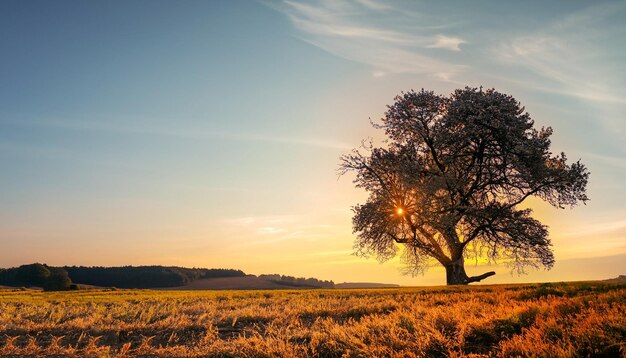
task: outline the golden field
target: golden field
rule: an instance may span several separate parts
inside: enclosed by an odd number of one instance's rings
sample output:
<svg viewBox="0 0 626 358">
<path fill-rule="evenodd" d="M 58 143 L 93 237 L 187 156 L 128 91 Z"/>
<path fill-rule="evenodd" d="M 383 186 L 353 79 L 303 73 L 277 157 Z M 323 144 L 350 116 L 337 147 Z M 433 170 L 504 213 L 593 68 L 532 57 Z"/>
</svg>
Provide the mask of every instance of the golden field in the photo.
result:
<svg viewBox="0 0 626 358">
<path fill-rule="evenodd" d="M 303 356 L 340 357 L 523 356 L 626 356 L 626 285 L 597 282 L 422 288 L 237 291 L 92 290 L 69 292 L 45 292 L 30 290 L 0 290 L 0 356 L 32 355 L 81 356 L 133 356 L 298 357 Z"/>
</svg>

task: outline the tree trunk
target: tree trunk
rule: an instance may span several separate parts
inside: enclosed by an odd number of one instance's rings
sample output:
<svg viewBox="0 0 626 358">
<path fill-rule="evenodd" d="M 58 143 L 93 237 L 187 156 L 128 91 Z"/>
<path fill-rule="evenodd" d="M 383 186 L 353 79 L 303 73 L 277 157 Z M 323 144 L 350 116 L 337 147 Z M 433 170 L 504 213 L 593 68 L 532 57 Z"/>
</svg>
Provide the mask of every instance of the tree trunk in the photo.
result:
<svg viewBox="0 0 626 358">
<path fill-rule="evenodd" d="M 456 285 L 467 284 L 468 278 L 464 268 L 464 264 L 463 257 L 461 257 L 455 261 L 449 263 L 445 265 L 446 273 L 447 285 Z"/>
<path fill-rule="evenodd" d="M 477 282 L 482 280 L 495 274 L 495 272 L 488 272 L 481 275 L 477 276 L 468 277 L 465 271 L 464 266 L 464 260 L 462 256 L 461 256 L 454 261 L 453 261 L 445 265 L 446 271 L 447 285 L 466 285 L 472 282 Z"/>
</svg>

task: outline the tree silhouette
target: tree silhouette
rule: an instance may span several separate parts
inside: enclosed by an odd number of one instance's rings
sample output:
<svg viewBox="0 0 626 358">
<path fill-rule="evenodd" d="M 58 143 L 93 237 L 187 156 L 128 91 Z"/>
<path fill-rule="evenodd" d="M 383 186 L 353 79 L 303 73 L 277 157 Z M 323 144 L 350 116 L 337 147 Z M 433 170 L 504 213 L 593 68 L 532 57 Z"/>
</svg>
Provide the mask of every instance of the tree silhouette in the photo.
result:
<svg viewBox="0 0 626 358">
<path fill-rule="evenodd" d="M 50 274 L 43 286 L 44 291 L 53 291 L 68 290 L 72 284 L 72 282 L 68 275 L 67 271 L 61 268 L 53 267 L 48 267 Z"/>
<path fill-rule="evenodd" d="M 547 227 L 531 217 L 532 210 L 517 208 L 523 201 L 534 195 L 559 208 L 587 201 L 586 189 L 589 173 L 580 161 L 568 164 L 564 153 L 555 156 L 549 151 L 552 128 L 535 129 L 533 120 L 514 98 L 496 91 L 465 87 L 456 91 L 448 97 L 437 95 L 430 91 L 402 93 L 388 109 L 381 124 L 373 124 L 375 128 L 383 129 L 388 138 L 386 148 L 364 144 L 365 154 L 358 150 L 341 157 L 340 174 L 356 172 L 355 185 L 370 193 L 366 203 L 354 206 L 353 229 L 357 236 L 355 247 L 357 253 L 366 256 L 374 254 L 383 261 L 395 256 L 403 246 L 403 258 L 412 274 L 423 272 L 434 259 L 446 268 L 447 284 L 466 284 L 479 281 L 496 273 L 490 272 L 469 278 L 465 271 L 464 260 L 468 258 L 486 258 L 490 263 L 500 259 L 522 273 L 527 266 L 551 268 L 554 263 Z"/>
<path fill-rule="evenodd" d="M 17 283 L 29 286 L 34 286 L 43 287 L 46 283 L 49 278 L 51 273 L 49 269 L 46 265 L 38 263 L 32 263 L 34 264 L 23 265 L 19 267 L 15 270 L 15 276 Z"/>
</svg>

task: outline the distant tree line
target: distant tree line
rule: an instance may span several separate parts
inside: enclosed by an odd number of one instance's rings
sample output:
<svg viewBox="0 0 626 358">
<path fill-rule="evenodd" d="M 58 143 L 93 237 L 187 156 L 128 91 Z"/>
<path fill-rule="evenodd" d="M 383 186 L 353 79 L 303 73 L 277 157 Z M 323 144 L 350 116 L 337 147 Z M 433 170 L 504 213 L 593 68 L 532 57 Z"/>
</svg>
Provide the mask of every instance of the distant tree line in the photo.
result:
<svg viewBox="0 0 626 358">
<path fill-rule="evenodd" d="M 321 280 L 314 278 L 297 278 L 292 276 L 288 276 L 275 274 L 263 274 L 258 276 L 259 278 L 270 281 L 287 286 L 305 287 L 312 288 L 334 288 L 334 282 L 326 280 Z"/>
<path fill-rule="evenodd" d="M 67 271 L 61 268 L 48 266 L 44 264 L 36 263 L 24 265 L 18 267 L 6 269 L 0 269 L 0 285 L 23 287 L 40 287 L 47 291 L 53 291 L 73 289 L 79 288 L 74 285 L 68 275 Z"/>
<path fill-rule="evenodd" d="M 48 291 L 78 289 L 80 285 L 89 285 L 103 287 L 132 288 L 162 288 L 184 286 L 196 280 L 203 279 L 247 276 L 242 270 L 228 269 L 188 268 L 169 266 L 132 266 L 110 267 L 97 267 L 74 266 L 54 267 L 39 263 L 35 263 L 7 269 L 0 269 L 0 285 L 19 287 L 40 287 Z M 309 278 L 272 274 L 270 275 L 259 275 L 258 278 L 289 287 L 316 288 L 334 288 L 334 282 Z"/>
<path fill-rule="evenodd" d="M 242 270 L 226 269 L 186 268 L 179 267 L 147 266 L 101 267 L 68 266 L 62 267 L 54 267 L 39 263 L 35 263 L 7 269 L 0 269 L 0 285 L 19 287 L 39 287 L 49 291 L 77 289 L 79 284 L 106 287 L 131 288 L 161 288 L 182 286 L 199 279 L 225 277 L 237 277 L 246 276 Z"/>
<path fill-rule="evenodd" d="M 246 276 L 242 270 L 225 269 L 185 268 L 179 267 L 149 266 L 96 267 L 72 266 L 66 266 L 62 268 L 66 270 L 74 282 L 82 284 L 107 287 L 130 288 L 159 288 L 183 286 L 191 282 L 199 279 L 223 277 L 237 277 Z"/>
</svg>

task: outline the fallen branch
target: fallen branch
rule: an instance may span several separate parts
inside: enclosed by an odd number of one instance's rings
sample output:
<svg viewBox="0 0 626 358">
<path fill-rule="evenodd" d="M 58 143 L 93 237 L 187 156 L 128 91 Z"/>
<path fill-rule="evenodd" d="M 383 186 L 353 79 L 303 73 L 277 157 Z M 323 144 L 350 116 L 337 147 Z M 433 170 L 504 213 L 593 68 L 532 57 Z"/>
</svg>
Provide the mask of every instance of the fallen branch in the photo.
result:
<svg viewBox="0 0 626 358">
<path fill-rule="evenodd" d="M 467 282 L 468 283 L 474 282 L 478 282 L 488 277 L 492 276 L 496 274 L 494 271 L 492 271 L 476 276 L 468 277 Z"/>
</svg>

